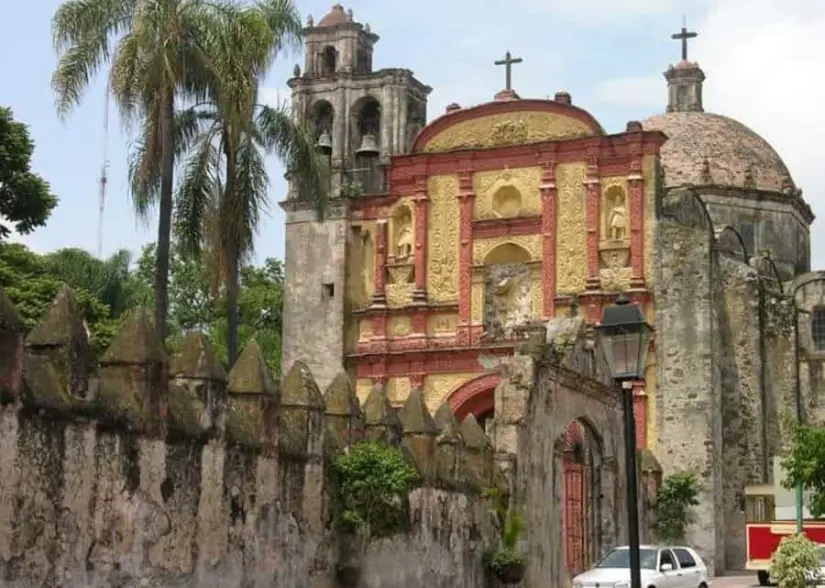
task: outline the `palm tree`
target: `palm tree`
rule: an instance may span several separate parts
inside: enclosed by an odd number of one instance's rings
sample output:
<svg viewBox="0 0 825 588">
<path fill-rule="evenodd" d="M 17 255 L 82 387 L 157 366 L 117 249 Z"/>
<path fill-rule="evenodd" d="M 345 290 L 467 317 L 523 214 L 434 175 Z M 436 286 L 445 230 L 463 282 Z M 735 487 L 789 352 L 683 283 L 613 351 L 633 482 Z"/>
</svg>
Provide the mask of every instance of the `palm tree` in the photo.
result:
<svg viewBox="0 0 825 588">
<path fill-rule="evenodd" d="M 131 127 L 137 123 L 139 138 L 130 166 L 134 204 L 137 212 L 144 220 L 154 205 L 159 205 L 157 252 L 154 281 L 155 297 L 154 311 L 157 335 L 165 342 L 168 299 L 168 281 L 174 184 L 173 179 L 175 160 L 175 100 L 180 97 L 202 97 L 211 73 L 210 62 L 203 48 L 223 16 L 219 5 L 200 0 L 68 0 L 55 13 L 52 24 L 54 44 L 60 59 L 51 81 L 59 115 L 65 118 L 80 101 L 92 78 L 105 64 L 109 64 L 109 88 L 123 120 Z"/>
<path fill-rule="evenodd" d="M 265 165 L 265 153 L 274 152 L 283 160 L 301 187 L 304 195 L 323 206 L 327 171 L 306 128 L 292 118 L 288 108 L 264 106 L 258 103 L 258 88 L 273 60 L 284 47 L 300 45 L 301 20 L 291 0 L 265 0 L 251 6 L 239 6 L 214 38 L 215 50 L 211 52 L 215 74 L 207 102 L 196 105 L 180 114 L 179 125 L 187 139 L 188 155 L 176 197 L 177 209 L 176 225 L 183 244 L 189 252 L 199 254 L 205 249 L 211 253 L 215 269 L 226 279 L 227 335 L 228 360 L 232 365 L 238 353 L 238 267 L 254 250 L 254 236 L 267 203 L 268 176 Z"/>
</svg>

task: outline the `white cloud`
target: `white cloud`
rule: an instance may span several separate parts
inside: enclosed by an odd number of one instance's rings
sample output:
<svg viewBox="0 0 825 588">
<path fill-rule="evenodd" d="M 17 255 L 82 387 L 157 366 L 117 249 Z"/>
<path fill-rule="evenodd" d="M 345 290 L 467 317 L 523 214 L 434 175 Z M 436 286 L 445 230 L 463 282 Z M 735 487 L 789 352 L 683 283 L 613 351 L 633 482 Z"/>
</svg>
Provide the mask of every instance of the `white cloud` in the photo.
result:
<svg viewBox="0 0 825 588">
<path fill-rule="evenodd" d="M 820 0 L 726 0 L 714 4 L 703 23 L 699 23 L 700 38 L 696 44 L 696 56 L 708 76 L 705 86 L 705 109 L 733 116 L 748 125 L 768 140 L 785 160 L 797 184 L 804 188 L 804 196 L 819 217 L 812 229 L 814 267 L 825 267 L 825 239 L 817 236 L 823 232 L 816 229 L 825 223 L 825 179 L 820 172 L 822 159 L 819 138 L 825 134 L 825 119 L 820 115 L 825 96 L 825 80 L 818 73 L 821 68 L 821 56 L 825 54 L 825 38 L 820 34 L 825 26 L 825 3 Z"/>
<path fill-rule="evenodd" d="M 576 0 L 572 2 L 568 0 L 522 0 L 525 9 L 536 14 L 547 14 L 570 21 L 586 24 L 602 24 L 606 22 L 626 22 L 628 18 L 643 15 L 661 15 L 696 10 L 696 7 L 713 0 Z"/>
<path fill-rule="evenodd" d="M 661 76 L 645 76 L 639 77 L 619 78 L 605 81 L 596 88 L 596 97 L 601 101 L 618 107 L 645 108 L 657 109 L 661 106 L 664 81 Z"/>
<path fill-rule="evenodd" d="M 825 177 L 820 173 L 822 156 L 818 138 L 825 135 L 825 118 L 820 114 L 825 98 L 825 78 L 818 74 L 825 51 L 825 38 L 820 34 L 825 27 L 825 2 L 818 0 L 715 0 L 695 25 L 700 37 L 693 43 L 691 54 L 701 65 L 707 76 L 704 88 L 704 100 L 706 110 L 731 116 L 749 126 L 770 142 L 786 162 L 797 184 L 804 189 L 804 196 L 819 218 L 812 231 L 814 267 L 825 267 L 825 238 L 817 236 L 824 232 L 817 228 L 825 225 Z M 659 112 L 663 80 L 658 72 L 647 77 L 623 78 L 606 81 L 596 90 L 599 98 L 620 107 L 653 107 L 653 112 Z"/>
</svg>

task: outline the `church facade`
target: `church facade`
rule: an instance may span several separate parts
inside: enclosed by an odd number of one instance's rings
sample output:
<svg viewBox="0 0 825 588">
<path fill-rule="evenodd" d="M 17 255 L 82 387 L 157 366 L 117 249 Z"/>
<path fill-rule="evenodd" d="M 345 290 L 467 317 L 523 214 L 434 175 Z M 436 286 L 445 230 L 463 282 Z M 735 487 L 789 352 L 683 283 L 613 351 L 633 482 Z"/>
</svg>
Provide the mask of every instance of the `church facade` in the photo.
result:
<svg viewBox="0 0 825 588">
<path fill-rule="evenodd" d="M 825 353 L 825 281 L 810 270 L 809 229 L 814 217 L 778 154 L 756 133 L 730 118 L 703 112 L 703 71 L 686 57 L 667 69 L 667 113 L 627 124 L 623 132 L 610 134 L 564 91 L 545 101 L 520 97 L 510 86 L 510 54 L 506 55 L 507 85 L 489 103 L 465 108 L 455 103 L 427 124 L 428 87 L 406 69 L 372 70 L 372 54 L 378 36 L 338 4 L 318 22 L 307 22 L 305 64 L 290 81 L 294 111 L 309 123 L 331 168 L 331 206 L 321 221 L 292 184 L 286 201 L 286 284 L 284 304 L 284 365 L 305 361 L 323 389 L 343 367 L 353 376 L 361 400 L 379 385 L 399 407 L 415 388 L 433 413 L 446 402 L 460 419 L 472 414 L 493 433 L 500 360 L 512 354 L 524 330 L 557 317 L 581 317 L 592 327 L 621 291 L 641 306 L 654 329 L 645 379 L 633 383 L 638 446 L 660 463 L 665 474 L 689 469 L 701 475 L 705 488 L 691 538 L 717 572 L 744 567 L 747 486 L 770 482 L 769 460 L 781 450 L 781 416 L 786 410 L 813 420 L 825 416 L 818 404 Z M 581 470 L 572 461 L 563 481 L 570 513 L 581 514 Z M 583 552 L 565 556 L 570 571 L 593 562 Z M 563 532 L 568 539 L 582 532 L 568 513 Z M 588 434 L 586 428 L 573 422 L 570 440 Z"/>
</svg>

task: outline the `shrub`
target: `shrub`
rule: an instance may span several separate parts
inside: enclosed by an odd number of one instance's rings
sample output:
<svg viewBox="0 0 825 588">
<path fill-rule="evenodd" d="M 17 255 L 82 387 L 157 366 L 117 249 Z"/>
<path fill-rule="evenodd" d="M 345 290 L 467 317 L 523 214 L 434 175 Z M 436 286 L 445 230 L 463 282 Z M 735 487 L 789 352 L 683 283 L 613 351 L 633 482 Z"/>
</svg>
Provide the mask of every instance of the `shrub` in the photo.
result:
<svg viewBox="0 0 825 588">
<path fill-rule="evenodd" d="M 373 441 L 358 442 L 345 454 L 339 456 L 333 464 L 338 486 L 338 498 L 340 509 L 339 521 L 344 532 L 360 533 L 368 542 L 370 538 L 391 535 L 401 530 L 405 521 L 405 507 L 407 495 L 420 481 L 418 472 L 398 449 Z"/>
<path fill-rule="evenodd" d="M 667 476 L 664 480 L 657 495 L 656 510 L 656 521 L 658 534 L 661 541 L 671 543 L 678 543 L 683 541 L 688 526 L 692 521 L 693 514 L 691 509 L 699 504 L 698 496 L 701 488 L 697 475 L 690 473 L 680 473 Z"/>
<path fill-rule="evenodd" d="M 771 578 L 777 583 L 779 588 L 805 588 L 819 572 L 821 563 L 820 547 L 802 534 L 797 534 L 790 537 L 783 538 L 774 556 L 770 570 Z"/>
</svg>

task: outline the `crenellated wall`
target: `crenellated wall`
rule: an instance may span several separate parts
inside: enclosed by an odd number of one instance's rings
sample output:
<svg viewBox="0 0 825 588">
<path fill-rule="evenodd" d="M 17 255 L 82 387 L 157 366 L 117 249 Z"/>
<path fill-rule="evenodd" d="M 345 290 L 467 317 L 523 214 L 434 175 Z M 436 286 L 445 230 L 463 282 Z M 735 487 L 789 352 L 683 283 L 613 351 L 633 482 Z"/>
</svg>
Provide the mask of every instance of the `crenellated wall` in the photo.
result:
<svg viewBox="0 0 825 588">
<path fill-rule="evenodd" d="M 333 530 L 336 505 L 329 461 L 353 441 L 365 438 L 400 444 L 425 481 L 409 495 L 409 531 L 368 545 L 362 564 L 362 587 L 478 587 L 486 582 L 481 556 L 491 540 L 488 506 L 479 495 L 493 483 L 492 444 L 473 418 L 458 424 L 446 405 L 433 420 L 416 390 L 397 414 L 390 406 L 384 388 L 376 387 L 361 408 L 349 379 L 340 373 L 322 394 L 307 366 L 296 361 L 280 383 L 272 380 L 257 344 L 250 343 L 227 375 L 202 334 L 189 334 L 179 355 L 168 359 L 143 311 L 130 316 L 97 366 L 93 364 L 81 315 L 71 290 L 61 290 L 43 322 L 24 340 L 5 297 L 0 293 L 0 347 L 5 353 L 0 375 L 0 584 L 10 587 L 51 586 L 137 587 L 141 586 L 325 588 L 336 586 L 335 571 L 341 540 Z M 5 359 L 25 356 L 21 364 Z"/>
</svg>

